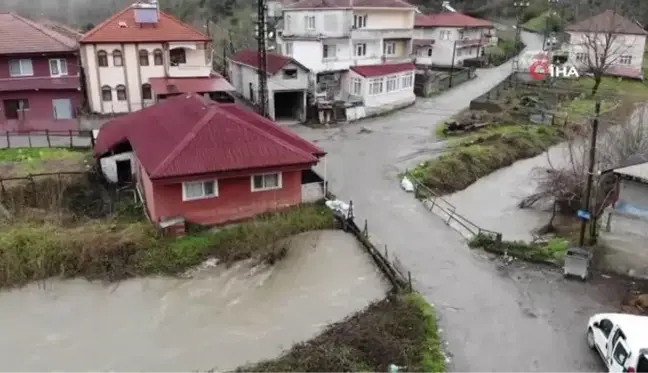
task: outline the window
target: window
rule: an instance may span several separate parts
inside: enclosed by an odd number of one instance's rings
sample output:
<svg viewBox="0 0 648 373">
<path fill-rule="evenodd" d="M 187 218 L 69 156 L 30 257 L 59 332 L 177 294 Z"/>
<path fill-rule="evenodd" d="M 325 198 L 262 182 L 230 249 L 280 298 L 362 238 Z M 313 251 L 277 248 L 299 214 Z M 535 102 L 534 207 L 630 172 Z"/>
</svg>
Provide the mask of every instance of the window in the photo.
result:
<svg viewBox="0 0 648 373">
<path fill-rule="evenodd" d="M 383 89 L 383 78 L 378 78 L 370 80 L 369 85 L 369 94 L 372 95 L 377 95 L 382 93 Z"/>
<path fill-rule="evenodd" d="M 142 92 L 141 92 L 143 101 L 144 100 L 151 100 L 152 98 L 152 94 L 151 85 L 147 83 L 146 83 L 142 85 Z"/>
<path fill-rule="evenodd" d="M 354 45 L 354 56 L 361 57 L 365 56 L 366 54 L 366 44 L 364 43 L 359 43 Z"/>
<path fill-rule="evenodd" d="M 20 113 L 29 110 L 29 101 L 26 99 L 8 99 L 3 101 L 3 103 L 5 114 L 6 119 L 18 119 L 21 117 Z"/>
<path fill-rule="evenodd" d="M 587 55 L 586 53 L 578 52 L 580 53 L 576 53 L 576 60 L 579 62 L 586 63 L 587 61 Z"/>
<path fill-rule="evenodd" d="M 101 88 L 102 100 L 102 101 L 107 102 L 111 102 L 112 100 L 112 91 L 110 87 L 108 86 L 104 86 Z"/>
<path fill-rule="evenodd" d="M 396 43 L 394 42 L 385 42 L 384 45 L 384 54 L 388 56 L 392 56 L 396 54 Z"/>
<path fill-rule="evenodd" d="M 350 88 L 351 94 L 357 96 L 361 96 L 362 94 L 362 83 L 360 79 L 358 78 L 351 78 L 350 83 Z"/>
<path fill-rule="evenodd" d="M 354 20 L 353 27 L 356 28 L 364 28 L 366 27 L 367 19 L 367 15 L 354 15 Z"/>
<path fill-rule="evenodd" d="M 450 30 L 442 30 L 440 34 L 440 39 L 443 40 L 450 40 Z"/>
<path fill-rule="evenodd" d="M 140 66 L 149 66 L 149 55 L 147 50 L 140 50 L 139 53 L 139 62 Z"/>
<path fill-rule="evenodd" d="M 411 73 L 407 73 L 401 77 L 401 87 L 399 88 L 404 89 L 409 88 L 413 86 L 413 74 Z"/>
<path fill-rule="evenodd" d="M 285 55 L 290 56 L 294 55 L 293 54 L 293 46 L 292 42 L 287 42 L 284 44 L 285 48 Z"/>
<path fill-rule="evenodd" d="M 315 30 L 315 16 L 306 16 L 304 17 L 305 21 L 305 26 L 307 30 Z"/>
<path fill-rule="evenodd" d="M 65 59 L 50 59 L 49 62 L 50 75 L 54 77 L 59 76 L 63 76 L 68 75 L 67 63 Z"/>
<path fill-rule="evenodd" d="M 628 65 L 632 64 L 632 56 L 630 55 L 624 55 L 620 56 L 618 62 L 619 64 Z"/>
<path fill-rule="evenodd" d="M 430 57 L 432 56 L 432 48 L 427 48 L 427 56 Z"/>
<path fill-rule="evenodd" d="M 186 63 L 186 53 L 184 48 L 176 48 L 170 50 L 170 61 L 172 66 L 179 66 L 177 65 L 182 64 Z"/>
<path fill-rule="evenodd" d="M 465 37 L 465 32 L 463 31 L 459 31 L 459 39 L 464 39 Z"/>
<path fill-rule="evenodd" d="M 298 73 L 297 69 L 293 68 L 289 68 L 291 69 L 284 69 L 282 72 L 283 79 L 297 79 L 298 77 Z"/>
<path fill-rule="evenodd" d="M 11 77 L 26 76 L 33 76 L 33 68 L 31 59 L 20 59 L 18 60 L 9 60 L 9 67 Z"/>
<path fill-rule="evenodd" d="M 332 59 L 336 57 L 336 46 L 334 45 L 330 45 L 324 44 L 323 47 L 323 58 L 328 59 Z"/>
<path fill-rule="evenodd" d="M 100 67 L 107 67 L 108 65 L 108 61 L 107 52 L 103 51 L 105 50 L 101 50 L 97 52 L 97 65 Z"/>
<path fill-rule="evenodd" d="M 126 88 L 124 85 L 118 85 L 116 88 L 117 93 L 117 97 L 118 101 L 124 101 L 127 99 Z"/>
<path fill-rule="evenodd" d="M 616 346 L 613 353 L 614 360 L 622 367 L 623 367 L 628 357 L 628 352 L 623 345 L 623 343 L 619 342 Z"/>
<path fill-rule="evenodd" d="M 386 92 L 392 92 L 397 90 L 398 88 L 398 78 L 394 76 L 395 77 L 391 77 L 387 78 L 386 88 Z"/>
<path fill-rule="evenodd" d="M 265 174 L 255 175 L 251 177 L 252 183 L 251 187 L 253 192 L 260 191 L 279 189 L 282 187 L 282 177 L 281 173 L 271 173 Z"/>
<path fill-rule="evenodd" d="M 291 28 L 292 20 L 290 15 L 287 15 L 285 19 L 285 23 L 284 28 L 286 32 L 290 32 L 291 30 Z"/>
<path fill-rule="evenodd" d="M 217 197 L 218 195 L 218 185 L 217 181 L 213 180 L 212 181 L 208 181 L 186 182 L 182 183 L 183 189 L 183 196 L 182 194 L 183 201 L 188 201 L 208 198 Z"/>
<path fill-rule="evenodd" d="M 463 52 L 463 50 L 461 49 L 456 49 L 456 57 L 458 57 L 462 56 Z"/>
<path fill-rule="evenodd" d="M 153 51 L 154 59 L 154 65 L 159 66 L 163 65 L 163 54 L 162 50 L 158 49 L 157 49 Z"/>
<path fill-rule="evenodd" d="M 117 67 L 119 67 L 123 66 L 123 58 L 122 54 L 120 50 L 114 50 L 112 53 L 113 61 L 113 65 Z"/>
</svg>

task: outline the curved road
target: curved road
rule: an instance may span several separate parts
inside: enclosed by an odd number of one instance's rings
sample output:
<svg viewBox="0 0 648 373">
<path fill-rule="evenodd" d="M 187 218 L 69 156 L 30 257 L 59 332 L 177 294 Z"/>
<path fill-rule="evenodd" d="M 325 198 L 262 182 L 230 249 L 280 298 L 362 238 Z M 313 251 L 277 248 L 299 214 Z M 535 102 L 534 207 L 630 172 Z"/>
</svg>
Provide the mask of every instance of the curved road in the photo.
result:
<svg viewBox="0 0 648 373">
<path fill-rule="evenodd" d="M 301 127 L 294 128 L 306 137 L 317 142 L 329 152 L 327 163 L 328 175 L 334 192 L 342 199 L 353 199 L 357 219 L 368 219 L 370 232 L 375 240 L 386 245 L 412 273 L 415 285 L 438 310 L 450 360 L 449 371 L 595 371 L 602 369 L 597 357 L 588 351 L 583 340 L 584 326 L 590 313 L 611 309 L 617 299 L 605 299 L 608 284 L 584 284 L 563 281 L 559 273 L 535 268 L 521 268 L 518 264 L 504 265 L 468 249 L 460 236 L 450 229 L 436 216 L 429 213 L 412 196 L 402 191 L 396 178 L 398 173 L 446 146 L 434 139 L 434 128 L 455 113 L 467 107 L 470 101 L 489 90 L 508 75 L 512 66 L 508 63 L 499 67 L 480 71 L 477 78 L 432 99 L 420 100 L 414 106 L 391 115 L 368 120 L 335 129 L 317 130 Z M 541 41 L 537 35 L 523 34 L 524 41 L 531 48 L 539 48 Z"/>
</svg>

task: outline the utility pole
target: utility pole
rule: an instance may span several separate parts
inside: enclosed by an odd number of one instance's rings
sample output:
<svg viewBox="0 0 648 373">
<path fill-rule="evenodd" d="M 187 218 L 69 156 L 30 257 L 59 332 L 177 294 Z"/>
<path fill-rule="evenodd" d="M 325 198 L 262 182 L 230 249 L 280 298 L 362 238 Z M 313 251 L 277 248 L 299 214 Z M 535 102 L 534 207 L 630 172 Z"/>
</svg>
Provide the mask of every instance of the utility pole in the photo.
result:
<svg viewBox="0 0 648 373">
<path fill-rule="evenodd" d="M 517 1 L 513 4 L 516 9 L 516 16 L 515 45 L 516 50 L 521 43 L 521 32 L 522 20 L 525 9 L 530 5 L 529 1 Z M 512 68 L 513 66 L 513 72 L 516 73 L 519 71 L 519 54 L 517 52 L 513 58 Z"/>
<path fill-rule="evenodd" d="M 555 13 L 554 5 L 558 3 L 558 0 L 547 0 L 548 2 L 548 8 L 547 15 L 545 18 L 545 24 L 543 36 L 543 50 L 545 50 L 547 39 L 548 41 L 550 20 L 554 17 L 556 12 Z"/>
<path fill-rule="evenodd" d="M 593 217 L 590 211 L 591 207 L 591 195 L 593 184 L 596 150 L 596 145 L 600 113 L 601 103 L 598 99 L 595 106 L 595 116 L 592 123 L 592 132 L 589 153 L 589 162 L 587 178 L 587 182 L 584 201 L 583 202 L 583 208 L 586 213 L 589 214 L 589 219 L 583 218 L 581 220 L 579 243 L 580 248 L 584 246 L 587 221 L 592 219 Z"/>
<path fill-rule="evenodd" d="M 257 0 L 257 36 L 258 62 L 259 70 L 258 68 L 259 112 L 263 117 L 269 117 L 268 110 L 267 69 L 266 26 L 266 18 L 267 8 L 265 0 Z"/>
<path fill-rule="evenodd" d="M 452 88 L 452 83 L 454 72 L 455 61 L 456 51 L 457 41 L 455 40 L 453 44 L 453 49 L 451 65 L 450 72 L 449 83 L 449 87 L 447 88 Z"/>
</svg>

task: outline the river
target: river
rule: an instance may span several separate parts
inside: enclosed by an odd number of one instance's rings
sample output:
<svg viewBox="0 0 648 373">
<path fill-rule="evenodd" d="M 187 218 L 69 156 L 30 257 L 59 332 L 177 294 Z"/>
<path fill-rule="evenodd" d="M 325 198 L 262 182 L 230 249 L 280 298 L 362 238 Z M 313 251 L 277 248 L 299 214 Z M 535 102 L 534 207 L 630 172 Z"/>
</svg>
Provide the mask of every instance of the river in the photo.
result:
<svg viewBox="0 0 648 373">
<path fill-rule="evenodd" d="M 250 262 L 241 262 L 229 268 L 208 261 L 184 279 L 165 277 L 137 278 L 110 285 L 78 279 L 72 280 L 54 280 L 0 293 L 0 329 L 3 333 L 0 349 L 0 365 L 4 371 L 151 371 L 228 370 L 245 363 L 274 357 L 297 342 L 309 339 L 321 331 L 326 324 L 338 321 L 386 295 L 387 285 L 369 258 L 352 236 L 340 231 L 321 231 L 302 234 L 291 239 L 288 256 L 273 267 L 255 266 Z"/>
</svg>

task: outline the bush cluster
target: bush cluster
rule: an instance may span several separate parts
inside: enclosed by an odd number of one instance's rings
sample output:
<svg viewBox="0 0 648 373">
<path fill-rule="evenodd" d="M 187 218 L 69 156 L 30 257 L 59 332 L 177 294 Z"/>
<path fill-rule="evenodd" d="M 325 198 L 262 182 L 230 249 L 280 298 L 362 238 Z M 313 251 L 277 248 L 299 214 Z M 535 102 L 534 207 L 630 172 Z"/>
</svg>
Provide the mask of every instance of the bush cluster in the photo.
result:
<svg viewBox="0 0 648 373">
<path fill-rule="evenodd" d="M 570 243 L 566 240 L 561 238 L 555 238 L 546 243 L 528 243 L 521 241 L 503 241 L 499 244 L 491 235 L 477 234 L 469 243 L 470 248 L 480 248 L 486 251 L 500 255 L 506 255 L 527 261 L 539 263 L 561 263 Z"/>
</svg>

